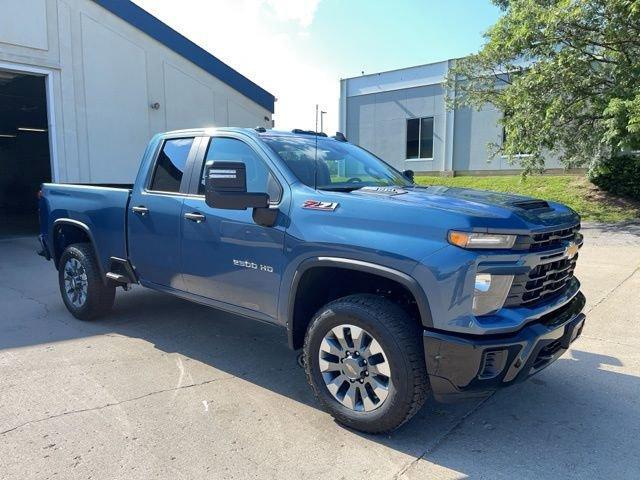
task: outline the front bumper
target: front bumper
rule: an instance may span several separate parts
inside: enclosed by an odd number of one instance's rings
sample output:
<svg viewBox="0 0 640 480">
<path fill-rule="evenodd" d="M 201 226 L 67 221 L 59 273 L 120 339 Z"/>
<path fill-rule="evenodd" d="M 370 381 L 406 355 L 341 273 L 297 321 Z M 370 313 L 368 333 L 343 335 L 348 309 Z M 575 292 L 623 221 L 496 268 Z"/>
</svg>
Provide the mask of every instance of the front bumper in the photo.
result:
<svg viewBox="0 0 640 480">
<path fill-rule="evenodd" d="M 439 331 L 425 330 L 423 337 L 427 370 L 434 396 L 439 401 L 447 402 L 459 399 L 483 396 L 497 389 L 519 382 L 540 371 L 560 357 L 581 333 L 585 322 L 585 315 L 581 312 L 585 304 L 585 296 L 579 292 L 572 301 L 512 334 L 492 335 L 469 335 L 445 333 Z"/>
</svg>

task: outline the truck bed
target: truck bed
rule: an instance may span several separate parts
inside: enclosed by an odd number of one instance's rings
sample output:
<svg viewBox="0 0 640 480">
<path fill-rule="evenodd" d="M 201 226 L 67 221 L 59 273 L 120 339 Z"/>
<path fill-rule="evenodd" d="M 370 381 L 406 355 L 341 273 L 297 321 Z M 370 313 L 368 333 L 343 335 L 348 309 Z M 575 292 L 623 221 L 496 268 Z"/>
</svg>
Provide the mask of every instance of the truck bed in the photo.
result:
<svg viewBox="0 0 640 480">
<path fill-rule="evenodd" d="M 47 183 L 42 185 L 42 196 L 40 214 L 41 235 L 53 254 L 53 246 L 50 239 L 55 227 L 64 224 L 69 224 L 81 226 L 93 240 L 97 255 L 104 271 L 108 271 L 110 257 L 127 258 L 126 233 L 126 215 L 131 189 L 119 187 L 82 184 L 61 184 Z"/>
</svg>

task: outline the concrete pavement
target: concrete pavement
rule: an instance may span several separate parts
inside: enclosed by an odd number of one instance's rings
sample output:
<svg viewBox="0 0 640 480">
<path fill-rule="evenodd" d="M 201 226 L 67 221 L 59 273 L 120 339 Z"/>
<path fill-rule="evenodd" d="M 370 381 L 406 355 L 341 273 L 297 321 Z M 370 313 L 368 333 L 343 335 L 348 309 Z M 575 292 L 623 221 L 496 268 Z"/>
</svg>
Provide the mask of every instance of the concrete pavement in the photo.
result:
<svg viewBox="0 0 640 480">
<path fill-rule="evenodd" d="M 54 267 L 33 254 L 37 244 L 33 238 L 0 240 L 0 478 L 22 479 L 69 478 L 117 479 L 130 478 L 405 478 L 638 478 L 640 474 L 640 332 L 640 228 L 599 226 L 584 229 L 586 244 L 580 254 L 578 273 L 588 300 L 586 330 L 568 354 L 530 381 L 500 392 L 487 399 L 450 406 L 428 404 L 408 425 L 389 436 L 367 436 L 342 428 L 316 406 L 294 353 L 287 348 L 284 331 L 139 288 L 118 295 L 112 315 L 91 324 L 73 319 L 60 300 Z"/>
</svg>

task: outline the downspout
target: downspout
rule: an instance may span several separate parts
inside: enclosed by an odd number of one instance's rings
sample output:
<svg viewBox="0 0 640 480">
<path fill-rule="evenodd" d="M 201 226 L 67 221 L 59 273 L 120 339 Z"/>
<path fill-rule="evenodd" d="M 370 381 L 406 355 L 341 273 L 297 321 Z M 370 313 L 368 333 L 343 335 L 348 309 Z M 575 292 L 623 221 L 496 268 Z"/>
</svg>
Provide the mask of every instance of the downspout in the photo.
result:
<svg viewBox="0 0 640 480">
<path fill-rule="evenodd" d="M 448 176 L 454 176 L 453 160 L 454 146 L 455 109 L 450 109 L 445 106 L 445 120 L 446 124 L 445 137 L 445 156 L 443 164 L 443 175 Z M 453 90 L 447 88 L 445 94 L 447 98 L 445 104 L 455 101 L 456 95 L 455 87 Z M 449 71 L 455 60 L 448 60 L 447 65 L 447 75 Z"/>
</svg>

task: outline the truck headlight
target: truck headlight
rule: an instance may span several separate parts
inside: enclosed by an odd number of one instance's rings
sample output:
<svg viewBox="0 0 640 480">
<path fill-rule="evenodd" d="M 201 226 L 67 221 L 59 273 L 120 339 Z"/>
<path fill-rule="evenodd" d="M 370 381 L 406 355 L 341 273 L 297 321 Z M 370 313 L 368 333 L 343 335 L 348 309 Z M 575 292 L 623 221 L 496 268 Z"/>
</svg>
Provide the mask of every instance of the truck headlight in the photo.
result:
<svg viewBox="0 0 640 480">
<path fill-rule="evenodd" d="M 494 275 L 483 273 L 478 273 L 475 278 L 475 284 L 472 310 L 474 315 L 478 316 L 490 314 L 500 309 L 504 304 L 513 280 L 513 275 Z"/>
<path fill-rule="evenodd" d="M 470 232 L 454 231 L 453 230 L 448 232 L 448 241 L 452 244 L 463 248 L 476 249 L 509 249 L 513 247 L 516 241 L 517 235 L 503 234 L 475 233 Z"/>
</svg>

